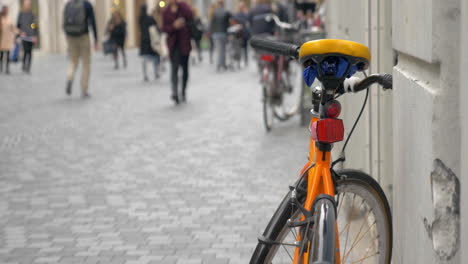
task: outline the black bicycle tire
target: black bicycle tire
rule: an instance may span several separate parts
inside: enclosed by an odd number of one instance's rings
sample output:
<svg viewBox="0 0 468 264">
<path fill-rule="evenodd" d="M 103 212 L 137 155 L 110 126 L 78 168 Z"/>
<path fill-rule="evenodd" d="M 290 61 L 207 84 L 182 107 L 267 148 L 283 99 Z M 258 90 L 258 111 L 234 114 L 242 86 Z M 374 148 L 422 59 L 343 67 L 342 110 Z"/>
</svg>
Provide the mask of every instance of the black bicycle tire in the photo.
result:
<svg viewBox="0 0 468 264">
<path fill-rule="evenodd" d="M 269 124 L 268 115 L 269 115 L 268 111 L 274 112 L 270 109 L 271 107 L 271 101 L 269 96 L 266 90 L 268 86 L 264 85 L 263 86 L 263 100 L 263 119 L 265 128 L 267 132 L 270 132 L 271 130 L 272 129 L 274 116 L 273 115 L 275 113 L 269 113 L 273 116 L 271 116 L 271 124 Z"/>
<path fill-rule="evenodd" d="M 300 106 L 299 110 L 300 112 L 300 126 L 304 127 L 304 126 L 308 125 L 311 119 L 311 109 L 309 109 L 306 107 L 304 106 L 306 105 L 304 101 L 305 93 L 306 89 L 308 89 L 308 87 L 305 83 L 301 85 L 301 89 Z"/>
<path fill-rule="evenodd" d="M 291 190 L 285 196 L 277 209 L 273 215 L 263 233 L 263 237 L 274 240 L 279 236 L 283 228 L 287 221 L 291 217 L 291 213 L 293 206 L 290 201 Z M 265 259 L 268 255 L 273 246 L 262 242 L 259 242 L 256 247 L 249 264 L 263 264 Z M 302 189 L 307 189 L 307 181 L 305 180 L 308 173 L 307 169 L 302 176 L 298 180 L 294 185 Z M 303 203 L 305 200 L 305 193 L 298 192 L 297 195 L 298 200 Z"/>
<path fill-rule="evenodd" d="M 337 181 L 337 185 L 339 185 L 345 181 L 353 181 L 358 184 L 362 185 L 371 189 L 376 196 L 385 213 L 388 230 L 388 234 L 387 249 L 389 253 L 385 264 L 390 264 L 392 255 L 392 219 L 390 207 L 387 199 L 380 185 L 369 175 L 359 170 L 345 169 L 336 172 L 343 177 Z M 290 197 L 290 192 L 288 192 L 273 215 L 263 233 L 263 237 L 273 241 L 275 241 L 287 223 L 287 221 L 291 215 L 292 206 L 289 199 Z M 264 264 L 266 259 L 270 252 L 273 246 L 260 241 L 256 247 L 249 264 Z M 296 184 L 303 188 L 307 188 L 306 176 L 308 172 L 308 169 Z M 303 193 L 300 200 L 302 203 L 305 196 Z"/>
</svg>

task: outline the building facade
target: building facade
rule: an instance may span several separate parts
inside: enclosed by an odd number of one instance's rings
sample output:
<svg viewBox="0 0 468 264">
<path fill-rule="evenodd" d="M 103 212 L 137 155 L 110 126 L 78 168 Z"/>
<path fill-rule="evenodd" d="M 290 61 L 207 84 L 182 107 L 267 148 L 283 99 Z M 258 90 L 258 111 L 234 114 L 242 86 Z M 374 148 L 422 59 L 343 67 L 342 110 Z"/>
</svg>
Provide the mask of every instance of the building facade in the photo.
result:
<svg viewBox="0 0 468 264">
<path fill-rule="evenodd" d="M 34 11 L 38 17 L 39 35 L 40 44 L 38 48 L 40 52 L 49 53 L 65 53 L 66 49 L 66 42 L 62 27 L 63 15 L 63 9 L 67 0 L 33 0 Z M 104 39 L 106 26 L 111 16 L 112 11 L 116 9 L 120 10 L 127 22 L 128 37 L 126 42 L 127 47 L 135 47 L 138 45 L 139 37 L 138 18 L 141 4 L 146 3 L 150 12 L 162 0 L 89 0 L 93 5 L 95 10 L 100 46 Z M 10 15 L 15 19 L 20 10 L 22 0 L 0 0 L 0 4 L 7 5 L 10 9 Z M 206 0 L 193 1 L 194 5 L 200 10 L 206 10 L 210 2 Z"/>
<path fill-rule="evenodd" d="M 468 95 L 466 87 L 467 75 L 462 72 L 468 65 L 468 26 L 468 0 L 431 1 L 427 0 L 336 0 L 328 2 L 328 25 L 330 37 L 350 39 L 367 44 L 372 51 L 373 62 L 370 72 L 394 72 L 393 91 L 383 92 L 374 88 L 367 114 L 360 127 L 347 154 L 348 162 L 345 166 L 363 168 L 380 180 L 386 191 L 392 198 L 392 206 L 394 230 L 394 263 L 466 263 L 468 224 L 464 215 L 468 213 L 468 206 L 461 202 L 466 195 L 468 150 L 467 143 L 468 120 L 466 102 Z M 355 117 L 362 100 L 351 94 L 345 99 L 343 112 L 348 111 Z"/>
</svg>

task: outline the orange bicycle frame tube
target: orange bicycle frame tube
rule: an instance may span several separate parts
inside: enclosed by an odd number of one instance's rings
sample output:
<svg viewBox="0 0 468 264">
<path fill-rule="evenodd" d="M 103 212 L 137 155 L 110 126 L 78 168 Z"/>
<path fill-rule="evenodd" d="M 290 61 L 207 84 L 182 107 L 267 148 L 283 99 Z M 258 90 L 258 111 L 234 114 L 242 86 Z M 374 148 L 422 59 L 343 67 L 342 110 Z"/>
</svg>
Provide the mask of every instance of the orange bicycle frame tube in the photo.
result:
<svg viewBox="0 0 468 264">
<path fill-rule="evenodd" d="M 331 152 L 323 152 L 318 150 L 315 145 L 315 141 L 311 137 L 310 140 L 309 157 L 309 161 L 305 166 L 302 173 L 315 162 L 315 165 L 308 170 L 308 178 L 307 195 L 304 207 L 309 212 L 312 208 L 313 203 L 316 197 L 321 194 L 325 194 L 335 197 L 335 191 L 330 169 L 331 165 Z M 296 247 L 294 257 L 293 264 L 308 264 L 309 255 L 309 251 L 304 253 L 302 261 L 300 263 L 299 248 Z M 336 263 L 340 264 L 340 252 L 337 250 Z M 319 119 L 315 115 L 312 119 L 311 124 Z M 339 247 L 338 231 L 337 236 L 336 243 L 338 249 Z M 301 241 L 300 233 L 297 238 L 297 241 Z M 300 220 L 304 220 L 304 216 L 303 218 Z"/>
</svg>

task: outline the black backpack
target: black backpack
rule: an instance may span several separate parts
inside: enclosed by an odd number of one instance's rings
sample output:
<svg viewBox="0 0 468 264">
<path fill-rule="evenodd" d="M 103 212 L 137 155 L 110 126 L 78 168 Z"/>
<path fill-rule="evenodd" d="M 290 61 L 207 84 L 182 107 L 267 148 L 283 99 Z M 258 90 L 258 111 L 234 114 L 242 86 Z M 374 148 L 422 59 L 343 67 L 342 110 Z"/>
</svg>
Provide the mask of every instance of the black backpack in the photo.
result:
<svg viewBox="0 0 468 264">
<path fill-rule="evenodd" d="M 86 11 L 85 6 L 85 0 L 70 0 L 66 5 L 64 11 L 64 29 L 67 35 L 76 36 L 84 35 L 87 31 Z"/>
</svg>

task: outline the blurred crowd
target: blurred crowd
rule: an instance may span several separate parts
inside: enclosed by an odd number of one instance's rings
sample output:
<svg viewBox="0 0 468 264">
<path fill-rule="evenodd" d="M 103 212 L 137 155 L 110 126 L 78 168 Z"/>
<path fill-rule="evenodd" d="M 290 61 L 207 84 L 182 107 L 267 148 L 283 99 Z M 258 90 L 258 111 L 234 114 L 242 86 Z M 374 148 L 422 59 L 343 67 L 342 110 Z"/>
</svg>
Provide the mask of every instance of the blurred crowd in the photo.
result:
<svg viewBox="0 0 468 264">
<path fill-rule="evenodd" d="M 138 21 L 140 34 L 139 51 L 142 63 L 142 75 L 144 81 L 149 81 L 151 75 L 157 80 L 165 69 L 165 63 L 169 62 L 169 68 L 172 94 L 171 98 L 176 105 L 187 100 L 187 90 L 190 64 L 202 63 L 203 59 L 203 47 L 209 50 L 209 63 L 214 64 L 217 72 L 239 69 L 248 65 L 250 56 L 248 42 L 251 36 L 261 34 L 274 36 L 277 32 L 275 22 L 264 18 L 273 13 L 280 21 L 292 23 L 303 29 L 323 29 L 326 3 L 322 0 L 308 0 L 300 2 L 296 0 L 258 0 L 250 6 L 244 1 L 239 1 L 235 10 L 229 10 L 226 6 L 224 0 L 214 0 L 207 11 L 208 17 L 200 17 L 200 13 L 191 0 L 168 0 L 159 2 L 152 8 L 144 4 L 140 8 Z M 81 83 L 81 94 L 83 98 L 89 97 L 88 89 L 91 70 L 90 66 L 93 46 L 97 50 L 101 43 L 103 52 L 112 56 L 115 69 L 127 68 L 127 58 L 125 46 L 127 35 L 127 23 L 119 10 L 114 10 L 107 24 L 103 41 L 99 42 L 93 5 L 88 0 L 68 0 L 63 11 L 63 28 L 67 39 L 69 64 L 67 74 L 66 93 L 71 96 L 73 83 L 78 64 L 82 62 Z M 33 47 L 38 41 L 38 27 L 35 16 L 31 9 L 31 0 L 25 0 L 15 24 L 9 14 L 7 6 L 1 7 L 0 20 L 0 72 L 10 74 L 10 61 L 22 61 L 22 70 L 26 73 L 30 73 L 31 69 Z M 153 73 L 148 75 L 148 64 L 152 65 Z M 94 40 L 92 46 L 90 34 Z"/>
</svg>

